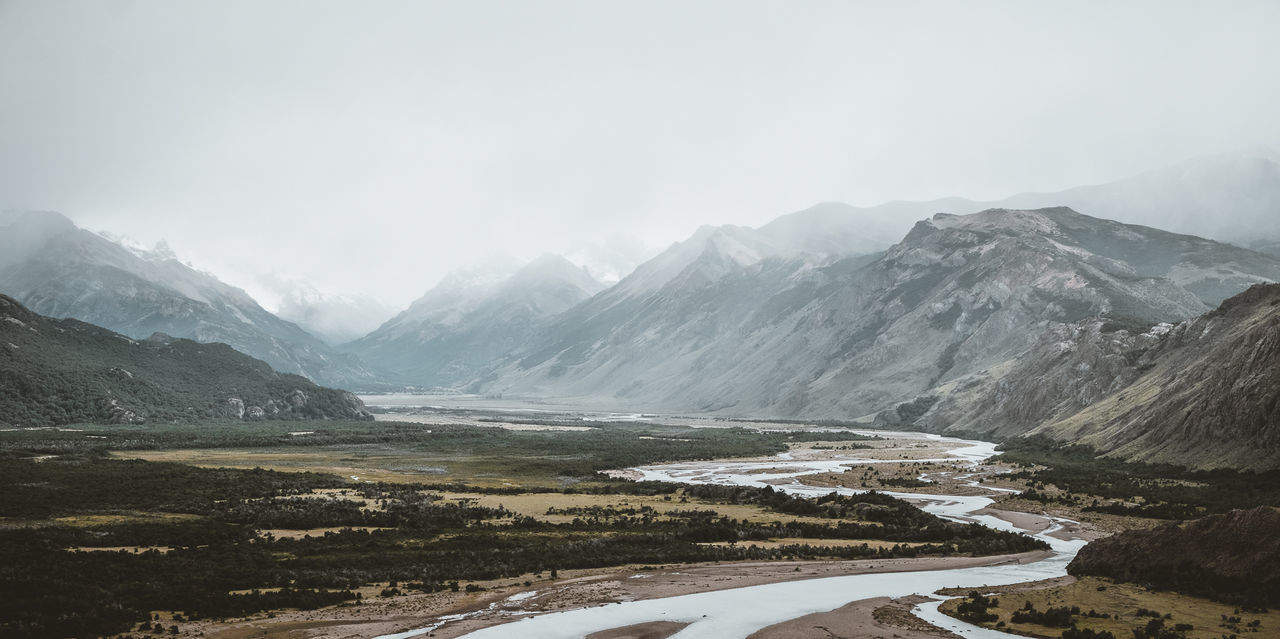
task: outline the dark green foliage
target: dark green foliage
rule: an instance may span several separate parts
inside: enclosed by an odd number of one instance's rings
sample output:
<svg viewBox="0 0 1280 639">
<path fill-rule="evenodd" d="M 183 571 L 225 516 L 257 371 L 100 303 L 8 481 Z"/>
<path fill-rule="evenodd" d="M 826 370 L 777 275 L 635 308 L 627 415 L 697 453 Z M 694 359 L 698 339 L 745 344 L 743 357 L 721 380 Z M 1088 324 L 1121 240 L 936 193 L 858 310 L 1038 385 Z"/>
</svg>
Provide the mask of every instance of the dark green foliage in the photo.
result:
<svg viewBox="0 0 1280 639">
<path fill-rule="evenodd" d="M 0 295 L 0 420 L 16 426 L 51 426 L 75 423 L 159 423 L 243 419 L 368 419 L 361 403 L 347 392 L 320 387 L 300 376 L 276 373 L 266 363 L 242 354 L 223 344 L 204 344 L 188 340 L 158 337 L 138 342 L 102 328 L 72 319 L 55 320 L 31 313 L 9 297 Z"/>
<path fill-rule="evenodd" d="M 1115 639 L 1114 634 L 1109 631 L 1096 631 L 1092 629 L 1086 629 L 1068 628 L 1061 634 L 1061 639 Z"/>
<path fill-rule="evenodd" d="M 38 463 L 16 460 L 0 461 L 0 485 L 7 487 L 0 491 L 0 517 L 40 518 L 93 511 L 152 510 L 176 513 L 207 514 L 220 502 L 308 492 L 313 489 L 340 486 L 343 482 L 337 477 L 312 473 L 285 473 L 263 470 L 204 469 L 180 464 L 136 461 L 54 460 Z"/>
<path fill-rule="evenodd" d="M 1082 614 L 1079 607 L 1051 607 L 1044 611 L 1037 610 L 1031 602 L 1027 601 L 1023 608 L 1014 612 L 1010 620 L 1015 623 L 1032 623 L 1051 627 L 1068 628 L 1074 625 L 1074 617 Z"/>
<path fill-rule="evenodd" d="M 997 621 L 998 616 L 987 609 L 998 605 L 998 599 L 984 596 L 973 590 L 957 607 L 956 616 L 963 620 L 978 624 Z"/>
<path fill-rule="evenodd" d="M 895 410 L 898 417 L 903 423 L 911 424 L 924 414 L 938 401 L 938 397 L 930 395 L 918 397 L 909 402 L 906 402 L 898 405 Z"/>
<path fill-rule="evenodd" d="M 1150 530 L 1132 530 L 1093 542 L 1080 551 L 1067 569 L 1071 574 L 1100 576 L 1217 599 L 1231 603 L 1263 606 L 1280 605 L 1280 510 L 1268 506 L 1210 516 L 1183 524 L 1172 523 Z"/>
<path fill-rule="evenodd" d="M 251 424 L 221 424 L 215 428 L 200 424 L 85 426 L 68 431 L 31 429 L 0 432 L 0 449 L 25 454 L 60 454 L 101 450 L 140 450 L 182 448 L 235 448 L 345 446 L 375 444 L 418 446 L 435 454 L 471 455 L 498 458 L 515 473 L 591 477 L 601 470 L 670 461 L 765 455 L 786 451 L 788 442 L 838 439 L 839 433 L 763 432 L 738 428 L 704 429 L 644 424 L 605 423 L 585 432 L 517 431 L 452 424 L 420 424 L 385 422 L 325 422 L 306 423 L 266 422 Z M 302 428 L 312 433 L 304 436 L 290 435 Z"/>
<path fill-rule="evenodd" d="M 1280 471 L 1249 472 L 1224 469 L 1201 471 L 1168 464 L 1151 464 L 1128 462 L 1100 456 L 1092 447 L 1077 445 L 1061 445 L 1041 436 L 1029 438 L 1017 438 L 1005 441 L 1000 460 L 1017 464 L 1047 466 L 1042 470 L 1017 472 L 1010 476 L 1040 484 L 1052 484 L 1074 495 L 1091 495 L 1130 502 L 1140 499 L 1141 505 L 1102 504 L 1086 506 L 1084 510 L 1167 519 L 1186 519 L 1260 505 L 1280 506 Z M 1025 493 L 1030 499 L 1053 500 Z"/>
</svg>

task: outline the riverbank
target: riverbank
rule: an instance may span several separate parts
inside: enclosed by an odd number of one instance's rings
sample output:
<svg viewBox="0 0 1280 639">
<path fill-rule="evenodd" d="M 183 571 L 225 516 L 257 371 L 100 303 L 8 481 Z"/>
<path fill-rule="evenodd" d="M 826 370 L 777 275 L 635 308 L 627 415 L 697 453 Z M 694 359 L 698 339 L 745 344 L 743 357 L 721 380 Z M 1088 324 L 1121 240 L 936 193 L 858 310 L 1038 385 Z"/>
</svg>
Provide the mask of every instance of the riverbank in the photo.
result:
<svg viewBox="0 0 1280 639">
<path fill-rule="evenodd" d="M 562 572 L 559 579 L 512 585 L 510 579 L 484 586 L 492 589 L 482 593 L 438 593 L 367 599 L 360 606 L 342 606 L 312 611 L 284 611 L 271 618 L 256 618 L 234 623 L 192 624 L 190 632 L 217 639 L 344 639 L 390 635 L 428 626 L 442 618 L 452 618 L 425 636 L 448 639 L 503 623 L 518 623 L 521 617 L 557 611 L 613 605 L 620 602 L 656 599 L 777 583 L 855 575 L 943 570 L 1037 562 L 1053 554 L 1048 551 L 981 557 L 944 557 L 841 561 L 749 562 L 669 566 L 656 570 L 621 569 Z M 632 634 L 600 635 L 612 637 L 664 637 L 656 632 L 672 630 L 671 622 L 654 622 L 662 625 L 637 627 Z"/>
</svg>

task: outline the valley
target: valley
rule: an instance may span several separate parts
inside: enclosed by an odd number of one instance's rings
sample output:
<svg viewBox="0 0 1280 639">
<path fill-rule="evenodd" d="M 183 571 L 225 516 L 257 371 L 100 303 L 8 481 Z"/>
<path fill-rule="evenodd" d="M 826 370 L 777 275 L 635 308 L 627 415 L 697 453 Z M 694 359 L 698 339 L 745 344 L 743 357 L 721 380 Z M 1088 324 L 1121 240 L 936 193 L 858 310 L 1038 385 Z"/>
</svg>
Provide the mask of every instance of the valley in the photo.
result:
<svg viewBox="0 0 1280 639">
<path fill-rule="evenodd" d="M 1118 515 L 1087 506 L 1106 498 L 1053 472 L 1079 473 L 1054 450 L 1024 447 L 992 459 L 993 446 L 930 435 L 789 423 L 650 416 L 599 422 L 596 414 L 553 411 L 525 420 L 526 412 L 419 408 L 448 418 L 431 423 L 371 422 L 288 424 L 153 427 L 146 431 L 88 425 L 53 429 L 0 431 L 6 482 L 16 489 L 0 501 L 11 561 L 121 574 L 146 566 L 157 586 L 167 583 L 166 571 L 182 566 L 190 585 L 166 596 L 138 594 L 169 635 L 235 637 L 390 635 L 435 624 L 431 636 L 451 638 L 509 621 L 532 633 L 547 613 L 611 609 L 600 632 L 626 625 L 631 603 L 656 602 L 679 623 L 655 626 L 636 612 L 643 628 L 734 634 L 719 622 L 768 638 L 772 624 L 880 596 L 879 604 L 842 607 L 841 624 L 910 637 L 932 637 L 952 623 L 907 594 L 929 595 L 936 588 L 1057 578 L 1083 540 L 1156 525 L 1164 510 Z M 727 610 L 738 610 L 756 588 L 780 588 L 791 582 L 811 609 L 770 606 L 772 617 L 716 616 L 707 602 L 696 603 L 701 616 L 682 617 L 680 596 L 725 591 Z M 992 532 L 898 529 L 895 517 L 928 517 L 899 498 L 949 519 L 981 521 Z M 235 576 L 204 561 L 244 554 L 238 563 L 264 552 L 278 558 Z M 1172 501 L 1169 493 L 1126 496 L 1115 503 L 1159 503 L 1181 514 L 1200 500 Z M 857 579 L 879 574 L 874 591 L 816 586 L 827 579 Z M 75 477 L 132 489 L 109 497 L 66 482 Z M 55 568 L 30 589 L 69 588 Z M 569 420 L 588 430 L 509 430 L 501 425 L 550 427 Z M 1249 498 L 1276 503 L 1256 477 L 1241 477 L 1257 488 Z M 902 585 L 886 589 L 884 577 L 904 574 Z M 551 636 L 563 636 L 562 622 L 548 620 Z M 69 591 L 88 602 L 95 597 L 78 586 Z M 143 637 L 135 620 L 124 636 Z M 228 504 L 200 499 L 235 495 Z M 1196 481 L 1207 488 L 1230 478 Z M 24 595 L 11 603 L 33 610 Z M 839 593 L 830 603 L 816 592 Z M 1059 549 L 1051 562 L 1043 547 Z M 1168 599 L 1154 592 L 1143 602 Z M 191 582 L 191 569 L 207 575 Z"/>
<path fill-rule="evenodd" d="M 1280 117 L 1280 4 L 1273 0 L 1040 3 L 1016 0 L 674 1 L 0 0 L 0 639 L 1280 639 Z"/>
</svg>

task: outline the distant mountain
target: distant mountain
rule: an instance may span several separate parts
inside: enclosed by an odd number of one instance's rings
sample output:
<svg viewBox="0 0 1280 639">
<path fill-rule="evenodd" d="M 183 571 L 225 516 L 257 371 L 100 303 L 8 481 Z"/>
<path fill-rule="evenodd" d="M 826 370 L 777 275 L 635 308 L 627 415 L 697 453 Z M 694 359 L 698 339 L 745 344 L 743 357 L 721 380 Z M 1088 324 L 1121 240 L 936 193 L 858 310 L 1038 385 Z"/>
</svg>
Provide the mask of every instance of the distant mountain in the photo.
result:
<svg viewBox="0 0 1280 639">
<path fill-rule="evenodd" d="M 342 347 L 380 368 L 391 372 L 399 382 L 428 387 L 449 387 L 469 381 L 530 339 L 544 320 L 577 304 L 604 287 L 586 272 L 558 255 L 544 255 L 509 275 L 497 273 L 458 273 L 447 278 L 404 311 L 368 335 Z"/>
<path fill-rule="evenodd" d="M 1265 147 L 1256 147 L 1196 158 L 1106 184 L 1078 187 L 1054 193 L 1024 193 L 999 202 L 1000 207 L 1031 208 L 1047 206 L 1067 206 L 1087 214 L 1245 245 L 1266 237 L 1273 242 L 1280 241 L 1280 153 Z"/>
<path fill-rule="evenodd" d="M 919 223 L 901 242 L 878 255 L 839 258 L 781 248 L 757 231 L 735 227 L 707 228 L 641 266 L 622 282 L 554 318 L 520 353 L 470 388 L 479 392 L 532 395 L 639 408 L 752 415 L 849 417 L 867 414 L 921 397 L 979 372 L 1008 367 L 1051 327 L 1098 316 L 1150 324 L 1193 317 L 1254 282 L 1280 279 L 1280 261 L 1230 245 L 1089 217 L 1064 208 L 1031 211 L 993 210 L 966 216 L 941 214 Z"/>
<path fill-rule="evenodd" d="M 0 420 L 16 426 L 47 426 L 74 423 L 159 423 L 177 421 L 289 419 L 372 419 L 359 399 L 347 392 L 320 387 L 300 376 L 277 373 L 265 363 L 242 354 L 224 344 L 206 344 L 160 335 L 141 341 L 73 319 L 53 319 L 33 313 L 12 298 L 0 294 Z"/>
<path fill-rule="evenodd" d="M 284 290 L 276 315 L 282 319 L 292 322 L 330 345 L 339 345 L 359 338 L 374 330 L 395 313 L 393 309 L 367 295 L 332 294 L 321 291 L 314 286 L 303 282 L 292 282 Z"/>
<path fill-rule="evenodd" d="M 1258 147 L 1200 157 L 1104 184 L 1076 187 L 1057 192 L 1017 194 L 1000 200 L 978 201 L 957 197 L 928 201 L 897 201 L 863 208 L 831 203 L 780 218 L 767 226 L 784 225 L 799 229 L 826 228 L 836 242 L 850 229 L 856 229 L 865 237 L 891 242 L 906 232 L 915 220 L 941 212 L 964 215 L 994 208 L 1023 209 L 1066 207 L 1091 216 L 1208 238 L 1269 252 L 1280 244 L 1280 153 L 1265 147 Z"/>
<path fill-rule="evenodd" d="M 0 290 L 38 313 L 55 317 L 72 317 L 140 339 L 158 332 L 203 342 L 222 342 L 264 361 L 281 371 L 298 374 L 323 383 L 345 386 L 372 381 L 376 376 L 352 356 L 341 354 L 302 329 L 267 312 L 243 291 L 175 260 L 171 253 L 147 254 L 82 229 L 60 214 L 49 212 L 7 212 L 0 215 Z"/>
<path fill-rule="evenodd" d="M 1093 575 L 1240 604 L 1263 607 L 1280 605 L 1280 534 L 1280 509 L 1261 506 L 1250 510 L 1236 510 L 1188 522 L 1172 522 L 1151 530 L 1131 530 L 1092 542 L 1083 547 L 1067 568 L 1071 575 Z"/>
</svg>

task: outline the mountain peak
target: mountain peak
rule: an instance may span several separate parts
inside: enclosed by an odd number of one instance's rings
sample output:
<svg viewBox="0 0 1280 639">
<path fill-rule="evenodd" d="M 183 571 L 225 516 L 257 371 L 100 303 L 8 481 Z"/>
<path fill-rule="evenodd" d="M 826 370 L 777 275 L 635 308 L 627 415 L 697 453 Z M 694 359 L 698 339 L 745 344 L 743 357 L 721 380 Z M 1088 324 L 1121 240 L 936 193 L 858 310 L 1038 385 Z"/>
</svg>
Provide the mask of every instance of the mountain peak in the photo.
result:
<svg viewBox="0 0 1280 639">
<path fill-rule="evenodd" d="M 502 285 L 502 289 L 509 291 L 514 287 L 524 287 L 555 283 L 566 283 L 578 288 L 590 295 L 604 288 L 604 284 L 595 279 L 585 268 L 577 266 L 561 255 L 550 253 L 544 253 L 520 269 Z"/>
</svg>

